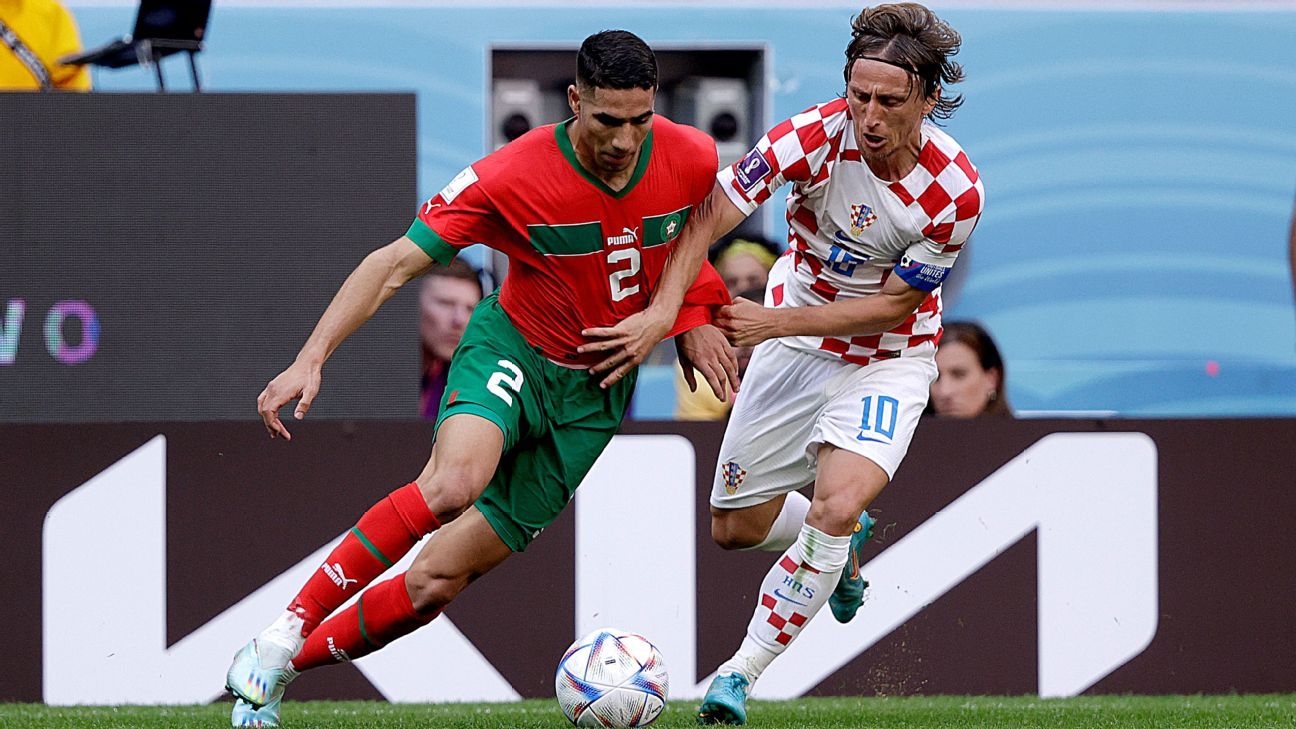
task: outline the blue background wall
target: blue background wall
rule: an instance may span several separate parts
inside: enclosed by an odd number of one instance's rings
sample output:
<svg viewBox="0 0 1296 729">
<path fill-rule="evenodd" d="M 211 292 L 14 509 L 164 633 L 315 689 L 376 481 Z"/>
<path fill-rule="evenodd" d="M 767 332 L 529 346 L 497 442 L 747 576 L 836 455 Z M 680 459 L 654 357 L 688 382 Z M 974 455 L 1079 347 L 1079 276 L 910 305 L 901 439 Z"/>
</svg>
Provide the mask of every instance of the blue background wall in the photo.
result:
<svg viewBox="0 0 1296 729">
<path fill-rule="evenodd" d="M 980 319 L 996 334 L 1008 362 L 1010 398 L 1019 410 L 1109 411 L 1126 415 L 1296 415 L 1296 328 L 1286 244 L 1296 182 L 1296 11 L 1047 11 L 955 8 L 941 12 L 964 35 L 965 105 L 948 126 L 983 172 L 989 206 L 970 247 L 966 283 L 947 316 Z M 224 6 L 217 0 L 201 65 L 207 90 L 414 90 L 419 98 L 419 190 L 426 197 L 484 152 L 483 129 L 488 100 L 487 59 L 491 43 L 577 43 L 589 33 L 608 27 L 630 28 L 652 43 L 767 43 L 772 63 L 772 115 L 775 122 L 838 92 L 850 8 L 829 6 L 784 10 L 765 7 L 695 8 L 660 5 L 537 8 Z M 128 32 L 134 17 L 134 4 L 71 4 L 89 46 Z M 97 74 L 99 90 L 151 90 L 152 76 L 137 69 Z M 184 63 L 171 61 L 168 77 L 179 88 L 186 84 Z M 393 221 L 391 230 L 375 231 L 375 246 L 402 232 L 406 221 Z M 774 218 L 775 238 L 786 233 L 781 218 Z"/>
</svg>

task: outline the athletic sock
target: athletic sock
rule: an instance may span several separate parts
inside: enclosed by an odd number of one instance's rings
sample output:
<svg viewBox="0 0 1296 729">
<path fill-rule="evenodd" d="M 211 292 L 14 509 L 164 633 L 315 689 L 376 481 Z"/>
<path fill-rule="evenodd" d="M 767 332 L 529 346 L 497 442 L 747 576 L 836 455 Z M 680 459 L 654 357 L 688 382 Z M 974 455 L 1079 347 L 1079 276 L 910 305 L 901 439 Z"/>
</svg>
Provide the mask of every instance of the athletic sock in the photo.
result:
<svg viewBox="0 0 1296 729">
<path fill-rule="evenodd" d="M 326 621 L 310 634 L 300 652 L 292 660 L 290 666 L 297 671 L 304 671 L 320 666 L 357 659 L 383 647 L 394 640 L 410 633 L 434 619 L 440 611 L 425 615 L 415 610 L 408 593 L 405 580 L 407 572 L 393 578 L 376 584 L 367 589 L 354 604 Z"/>
<path fill-rule="evenodd" d="M 850 536 L 831 536 L 805 523 L 795 543 L 790 546 L 765 577 L 761 586 L 759 602 L 738 652 L 717 670 L 719 674 L 741 673 L 752 685 L 773 660 L 784 651 L 805 625 L 826 604 L 848 559 Z"/>
<path fill-rule="evenodd" d="M 439 528 L 441 524 L 428 508 L 425 500 L 416 483 L 410 483 L 394 491 L 369 509 L 325 560 L 321 568 L 312 575 L 287 608 L 302 618 L 301 635 L 307 638 L 315 628 L 336 609 L 399 560 L 427 534 Z"/>
<path fill-rule="evenodd" d="M 760 543 L 744 549 L 743 551 L 755 551 L 784 552 L 796 542 L 812 502 L 798 491 L 792 491 L 787 493 L 782 507 L 764 540 Z"/>
</svg>

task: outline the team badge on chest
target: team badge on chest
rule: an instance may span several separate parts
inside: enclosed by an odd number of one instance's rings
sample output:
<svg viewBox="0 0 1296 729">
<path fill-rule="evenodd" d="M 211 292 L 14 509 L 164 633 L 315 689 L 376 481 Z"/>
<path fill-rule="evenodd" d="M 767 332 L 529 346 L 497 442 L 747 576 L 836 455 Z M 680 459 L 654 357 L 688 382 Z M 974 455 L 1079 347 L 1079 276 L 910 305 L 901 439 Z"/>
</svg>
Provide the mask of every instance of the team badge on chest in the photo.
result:
<svg viewBox="0 0 1296 729">
<path fill-rule="evenodd" d="M 851 205 L 851 229 L 852 235 L 857 236 L 876 222 L 878 218 L 870 206 L 863 203 Z"/>
</svg>

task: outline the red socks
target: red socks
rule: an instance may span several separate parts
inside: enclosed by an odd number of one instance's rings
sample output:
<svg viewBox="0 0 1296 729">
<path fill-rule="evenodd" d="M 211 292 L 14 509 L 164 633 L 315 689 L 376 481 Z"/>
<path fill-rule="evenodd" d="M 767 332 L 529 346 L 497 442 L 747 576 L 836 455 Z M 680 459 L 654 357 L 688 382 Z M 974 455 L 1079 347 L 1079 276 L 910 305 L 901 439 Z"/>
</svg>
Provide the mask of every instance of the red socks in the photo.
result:
<svg viewBox="0 0 1296 729">
<path fill-rule="evenodd" d="M 315 572 L 288 607 L 304 620 L 302 635 L 308 637 L 316 627 L 336 609 L 405 555 L 424 536 L 440 527 L 440 523 L 429 509 L 416 483 L 410 483 L 396 490 L 369 509 L 326 559 L 320 569 Z"/>
<path fill-rule="evenodd" d="M 374 651 L 430 622 L 440 611 L 425 615 L 415 610 L 409 596 L 405 582 L 406 572 L 396 577 L 377 584 L 366 590 L 355 604 L 325 622 L 310 634 L 299 654 L 291 660 L 295 670 L 304 671 L 320 666 L 357 659 Z"/>
</svg>

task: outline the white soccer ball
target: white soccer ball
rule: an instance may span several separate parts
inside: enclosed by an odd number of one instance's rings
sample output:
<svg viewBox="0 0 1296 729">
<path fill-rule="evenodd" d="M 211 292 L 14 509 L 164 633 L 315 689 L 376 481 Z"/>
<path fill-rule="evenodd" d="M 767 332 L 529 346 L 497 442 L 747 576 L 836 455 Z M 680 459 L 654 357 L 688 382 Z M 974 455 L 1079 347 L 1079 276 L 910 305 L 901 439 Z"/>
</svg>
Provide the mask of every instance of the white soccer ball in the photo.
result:
<svg viewBox="0 0 1296 729">
<path fill-rule="evenodd" d="M 577 727 L 640 727 L 650 725 L 663 711 L 668 696 L 668 675 L 661 654 L 645 637 L 630 632 L 611 628 L 604 628 L 590 633 L 573 643 L 560 661 L 555 678 L 556 697 L 563 712 Z"/>
</svg>

